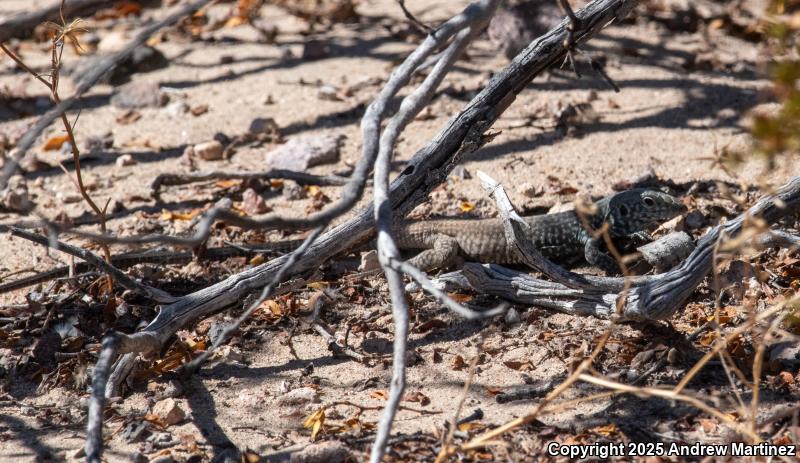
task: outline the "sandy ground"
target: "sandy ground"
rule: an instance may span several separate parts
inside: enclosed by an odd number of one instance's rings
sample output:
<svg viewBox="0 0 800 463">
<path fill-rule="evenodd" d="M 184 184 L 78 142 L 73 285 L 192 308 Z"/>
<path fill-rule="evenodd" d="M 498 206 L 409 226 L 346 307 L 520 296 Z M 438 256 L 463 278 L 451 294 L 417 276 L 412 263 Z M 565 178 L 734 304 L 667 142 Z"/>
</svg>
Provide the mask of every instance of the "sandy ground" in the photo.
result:
<svg viewBox="0 0 800 463">
<path fill-rule="evenodd" d="M 482 169 L 504 184 L 523 211 L 571 201 L 575 196 L 558 194 L 565 185 L 594 198 L 611 192 L 614 184 L 635 180 L 651 172 L 677 183 L 720 180 L 779 185 L 794 174 L 791 163 L 782 163 L 764 176 L 764 165 L 755 161 L 738 169 L 736 180 L 710 162 L 717 149 L 747 146 L 745 113 L 764 100 L 765 81 L 759 77 L 759 46 L 713 31 L 709 35 L 671 32 L 654 23 L 640 22 L 608 29 L 586 49 L 606 57 L 608 72 L 622 90 L 617 94 L 592 74 L 577 80 L 565 71 L 540 78 L 529 85 L 494 126 L 500 135 L 462 163 L 473 178 L 450 180 L 421 211 L 456 216 L 463 201 L 477 205 L 473 215 L 490 216 L 495 214 L 473 174 Z M 346 172 L 360 154 L 359 116 L 381 85 L 366 85 L 339 101 L 320 100 L 316 81 L 342 88 L 381 78 L 415 46 L 389 35 L 385 24 L 402 24 L 402 14 L 393 1 L 371 0 L 359 5 L 360 23 L 335 25 L 318 35 L 332 42 L 329 57 L 313 61 L 300 59 L 307 23 L 273 7 L 264 7 L 261 15 L 274 20 L 280 31 L 275 44 L 258 43 L 255 31 L 245 26 L 214 31 L 217 41 L 163 42 L 157 45 L 170 61 L 168 68 L 132 76 L 134 81 L 153 81 L 190 106 L 209 105 L 207 114 L 172 116 L 163 108 L 141 109 L 142 118 L 126 126 L 115 122 L 122 111 L 108 104 L 114 87 L 99 84 L 86 97 L 76 129 L 79 139 L 113 133 L 114 148 L 83 166 L 98 204 L 111 198 L 128 209 L 109 223 L 111 232 L 130 233 L 137 221 L 157 219 L 162 210 L 183 211 L 205 205 L 225 195 L 213 183 L 167 189 L 160 204 L 149 198 L 149 182 L 159 173 L 188 171 L 179 159 L 185 146 L 211 140 L 215 133 L 242 134 L 255 117 L 273 117 L 286 137 L 310 133 L 332 133 L 346 136 L 340 162 L 309 169 L 320 174 Z M 264 319 L 251 323 L 234 342 L 232 357 L 202 371 L 176 400 L 188 417 L 166 431 L 186 449 L 195 441 L 197 461 L 220 461 L 232 449 L 251 449 L 264 456 L 309 444 L 309 433 L 301 424 L 321 403 L 286 407 L 278 402 L 286 389 L 312 383 L 323 402 L 348 401 L 373 408 L 383 404 L 379 392 L 388 388 L 390 376 L 391 321 L 384 281 L 376 277 L 348 287 L 365 297 L 348 296 L 327 309 L 326 320 L 338 336 L 367 319 L 378 328 L 350 334 L 350 346 L 382 357 L 367 364 L 332 356 L 323 339 L 297 319 L 271 323 Z M 414 295 L 415 327 L 410 341 L 418 362 L 409 369 L 408 392 L 422 392 L 430 404 L 406 403 L 436 414 L 400 411 L 394 430 L 398 434 L 427 433 L 452 416 L 469 368 L 456 368 L 459 358 L 469 360 L 481 344 L 481 357 L 462 414 L 481 408 L 484 426 L 499 425 L 531 410 L 532 400 L 498 404 L 491 392 L 563 378 L 572 356 L 606 328 L 607 322 L 552 313 L 536 308 L 520 307 L 522 324 L 467 322 L 455 319 L 428 297 Z M 2 385 L 10 401 L 0 402 L 0 458 L 4 461 L 73 461 L 83 442 L 83 391 L 67 385 L 39 391 L 34 381 Z M 415 151 L 427 143 L 506 62 L 483 36 L 447 79 L 427 112 L 406 129 L 396 151 L 395 174 Z M 586 403 L 542 419 L 536 430 L 514 434 L 516 449 L 536 448 L 549 425 L 585 433 L 585 428 L 613 422 L 631 439 L 659 435 L 656 423 L 632 424 L 631 409 L 668 406 L 630 399 Z M 65 213 L 74 218 L 89 212 L 83 203 L 64 204 L 58 196 L 75 188 L 56 168 L 29 175 L 29 189 L 45 217 Z M 44 269 L 66 259 L 4 234 L 0 238 L 0 269 L 4 274 L 32 267 Z M 145 414 L 168 380 L 160 379 L 138 387 L 114 408 L 106 429 L 121 431 L 133 416 Z M 198 161 L 198 170 L 265 171 L 264 154 L 274 146 L 241 147 L 229 161 Z M 624 327 L 615 335 L 616 351 L 628 357 L 670 338 L 669 333 L 642 327 Z M 0 86 L 47 98 L 42 86 L 1 58 Z M 459 10 L 467 1 L 408 1 L 407 7 L 432 24 Z M 109 439 L 107 461 L 130 461 L 146 444 L 126 441 L 119 432 Z M 566 134 L 554 126 L 558 115 L 570 103 L 590 112 Z M 379 418 L 377 410 L 365 410 L 360 419 L 367 439 L 347 441 L 359 462 L 369 449 L 368 426 Z M 21 49 L 26 62 L 40 70 L 48 61 L 43 45 L 25 41 Z M 275 211 L 295 214 L 311 200 L 290 202 L 278 195 L 267 200 Z M 34 116 L 0 119 L 0 132 L 17 133 L 35 120 Z M 712 54 L 720 69 L 694 70 L 689 65 L 698 54 Z M 0 1 L 0 16 L 47 2 Z M 355 409 L 341 406 L 327 420 L 340 423 Z M 26 290 L 3 295 L 4 304 L 24 302 Z M 420 331 L 419 326 L 431 319 L 442 320 L 442 327 Z M 131 154 L 136 165 L 117 166 L 116 157 Z M 190 266 L 173 272 L 188 278 L 198 268 Z M 626 367 L 608 359 L 606 374 Z M 72 82 L 64 78 L 61 95 L 71 94 Z M 163 223 L 165 232 L 180 231 L 181 224 Z M 223 16 L 229 6 L 220 4 L 209 13 Z M 324 194 L 336 200 L 338 188 L 324 187 Z M 543 190 L 539 198 L 525 196 L 530 187 Z M 61 130 L 55 124 L 43 135 L 43 141 Z M 35 150 L 35 155 L 45 162 L 54 154 Z M 228 267 L 216 268 L 212 278 L 224 277 Z M 564 397 L 578 397 L 590 389 L 578 389 Z M 191 452 L 175 452 L 174 456 L 183 462 Z M 402 441 L 393 457 L 402 462 Z M 68 50 L 64 62 L 80 59 Z M 526 362 L 530 365 L 517 369 L 507 366 Z M 304 302 L 311 290 L 296 295 Z M 687 413 L 677 405 L 670 413 Z"/>
</svg>

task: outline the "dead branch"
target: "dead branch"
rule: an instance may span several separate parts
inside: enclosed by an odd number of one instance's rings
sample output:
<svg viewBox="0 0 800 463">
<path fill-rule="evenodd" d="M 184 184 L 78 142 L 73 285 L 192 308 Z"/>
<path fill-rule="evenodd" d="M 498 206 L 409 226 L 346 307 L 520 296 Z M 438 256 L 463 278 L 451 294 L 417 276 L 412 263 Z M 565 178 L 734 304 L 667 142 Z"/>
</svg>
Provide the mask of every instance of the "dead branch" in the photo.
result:
<svg viewBox="0 0 800 463">
<path fill-rule="evenodd" d="M 0 22 L 0 44 L 11 38 L 17 37 L 32 30 L 37 26 L 45 21 L 55 21 L 60 17 L 61 1 L 57 0 L 50 5 L 42 9 L 36 11 L 21 13 L 1 21 Z M 90 8 L 98 7 L 104 4 L 111 4 L 112 2 L 108 0 L 66 0 L 64 3 L 63 13 L 65 17 Z"/>
<path fill-rule="evenodd" d="M 161 186 L 176 186 L 208 181 L 225 179 L 250 180 L 289 179 L 301 185 L 342 186 L 348 182 L 347 178 L 334 175 L 322 176 L 301 172 L 277 169 L 264 172 L 225 172 L 221 171 L 180 174 L 158 174 L 151 184 L 151 195 L 154 199 L 159 200 Z"/>
<path fill-rule="evenodd" d="M 621 308 L 621 318 L 631 320 L 660 320 L 669 318 L 677 311 L 711 269 L 714 248 L 721 239 L 729 241 L 737 239 L 753 240 L 754 244 L 787 244 L 796 245 L 797 241 L 784 233 L 776 233 L 765 230 L 767 226 L 800 209 L 800 177 L 795 177 L 774 193 L 763 197 L 746 212 L 724 224 L 715 227 L 699 240 L 695 249 L 680 265 L 665 273 L 649 277 L 631 279 L 632 288 Z M 526 263 L 550 276 L 558 278 L 559 286 L 554 289 L 552 285 L 523 273 L 493 265 L 465 264 L 463 271 L 473 288 L 514 301 L 541 306 L 574 314 L 591 315 L 602 318 L 609 318 L 615 313 L 619 295 L 613 287 L 624 284 L 623 278 L 586 278 L 564 270 L 553 270 L 555 265 L 543 258 L 529 243 L 519 239 L 520 225 L 513 221 L 513 208 L 508 201 L 496 201 L 506 224 L 506 236 L 526 259 Z M 745 223 L 754 223 L 765 232 L 739 237 Z M 506 195 L 501 187 L 495 182 L 488 187 L 494 191 L 495 198 Z"/>
<path fill-rule="evenodd" d="M 52 239 L 23 230 L 12 226 L 0 225 L 0 232 L 9 232 L 13 235 L 63 252 L 70 255 L 80 258 L 89 264 L 110 275 L 125 288 L 129 289 L 152 300 L 163 303 L 170 303 L 176 301 L 177 298 L 162 290 L 137 282 L 123 272 L 92 252 Z"/>
</svg>

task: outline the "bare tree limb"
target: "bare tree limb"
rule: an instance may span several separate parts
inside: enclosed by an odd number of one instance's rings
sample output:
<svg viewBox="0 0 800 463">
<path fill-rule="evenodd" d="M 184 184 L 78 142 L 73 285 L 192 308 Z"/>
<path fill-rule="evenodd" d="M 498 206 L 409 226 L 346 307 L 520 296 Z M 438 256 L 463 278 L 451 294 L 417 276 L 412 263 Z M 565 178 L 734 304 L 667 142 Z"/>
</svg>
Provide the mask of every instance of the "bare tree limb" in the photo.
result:
<svg viewBox="0 0 800 463">
<path fill-rule="evenodd" d="M 77 247 L 14 227 L 4 225 L 0 225 L 0 232 L 8 231 L 13 235 L 36 243 L 41 245 L 55 249 L 79 258 L 112 276 L 122 286 L 155 301 L 163 303 L 168 303 L 175 302 L 178 298 L 162 290 L 137 282 L 120 270 L 109 263 L 99 256 L 87 250 Z"/>
<path fill-rule="evenodd" d="M 263 172 L 226 172 L 220 171 L 183 174 L 159 174 L 151 184 L 151 196 L 155 199 L 159 199 L 161 186 L 175 186 L 221 179 L 254 180 L 285 179 L 292 180 L 302 185 L 339 186 L 347 184 L 347 178 L 334 175 L 322 176 L 302 172 L 276 169 Z"/>
</svg>

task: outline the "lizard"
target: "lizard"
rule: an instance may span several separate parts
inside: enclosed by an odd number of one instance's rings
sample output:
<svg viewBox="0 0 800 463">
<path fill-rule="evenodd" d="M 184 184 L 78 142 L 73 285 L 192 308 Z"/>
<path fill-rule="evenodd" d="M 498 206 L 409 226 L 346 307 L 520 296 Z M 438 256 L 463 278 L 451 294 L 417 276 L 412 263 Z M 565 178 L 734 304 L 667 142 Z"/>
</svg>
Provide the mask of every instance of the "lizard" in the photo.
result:
<svg viewBox="0 0 800 463">
<path fill-rule="evenodd" d="M 592 233 L 608 223 L 608 232 L 611 238 L 629 237 L 648 241 L 652 240 L 646 232 L 650 227 L 686 212 L 687 208 L 677 198 L 657 190 L 641 188 L 618 192 L 594 203 L 593 212 L 580 216 L 575 210 L 555 213 L 522 217 L 527 225 L 524 235 L 546 258 L 560 258 L 581 257 L 590 264 L 612 274 L 620 271 L 616 260 L 602 249 L 603 238 Z M 453 266 L 465 258 L 487 263 L 507 264 L 522 263 L 517 251 L 507 244 L 501 219 L 455 219 L 446 219 L 402 222 L 393 228 L 395 240 L 400 249 L 422 250 L 408 262 L 424 271 Z"/>
<path fill-rule="evenodd" d="M 583 222 L 575 211 L 523 217 L 528 225 L 526 236 L 542 254 L 549 258 L 564 258 L 581 256 L 589 263 L 609 272 L 616 272 L 618 268 L 615 260 L 601 249 L 601 237 L 596 237 L 583 226 L 584 221 L 595 231 L 608 222 L 610 237 L 632 236 L 649 241 L 645 230 L 653 224 L 670 219 L 686 211 L 686 207 L 675 198 L 665 193 L 649 189 L 635 189 L 614 194 L 595 203 L 596 213 L 585 215 Z M 442 219 L 436 220 L 404 221 L 393 227 L 394 237 L 399 248 L 405 250 L 422 250 L 419 254 L 410 259 L 410 263 L 425 271 L 451 266 L 464 257 L 491 263 L 520 263 L 517 253 L 506 244 L 501 219 Z M 142 263 L 172 264 L 189 262 L 196 257 L 191 251 L 145 251 L 112 256 L 112 265 L 123 268 Z M 300 245 L 301 239 L 266 244 L 265 249 L 250 249 L 239 246 L 230 246 L 206 249 L 198 256 L 203 259 L 218 260 L 263 252 L 288 252 Z M 54 269 L 16 280 L 0 283 L 0 294 L 66 276 L 70 267 L 59 267 Z M 88 270 L 89 264 L 79 264 L 76 270 L 80 272 Z"/>
</svg>

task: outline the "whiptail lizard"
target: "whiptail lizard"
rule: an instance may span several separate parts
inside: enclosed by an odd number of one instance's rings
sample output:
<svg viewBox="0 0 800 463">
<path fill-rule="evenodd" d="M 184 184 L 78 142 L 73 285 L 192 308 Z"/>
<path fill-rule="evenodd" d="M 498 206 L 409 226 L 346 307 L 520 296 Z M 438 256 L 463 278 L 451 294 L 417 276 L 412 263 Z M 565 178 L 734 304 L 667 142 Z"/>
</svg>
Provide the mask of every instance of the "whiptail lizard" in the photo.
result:
<svg viewBox="0 0 800 463">
<path fill-rule="evenodd" d="M 524 217 L 528 225 L 525 235 L 544 256 L 550 258 L 565 258 L 581 256 L 589 263 L 609 272 L 619 271 L 616 261 L 602 249 L 602 237 L 593 236 L 592 230 L 599 230 L 606 222 L 611 239 L 628 236 L 647 239 L 646 230 L 653 225 L 670 219 L 686 211 L 686 207 L 672 196 L 655 190 L 635 189 L 614 194 L 594 203 L 594 213 L 588 213 L 581 217 L 574 211 Z M 465 258 L 487 263 L 519 263 L 519 256 L 506 243 L 501 218 L 489 219 L 450 219 L 401 222 L 393 228 L 397 245 L 403 250 L 423 250 L 408 262 L 425 271 L 450 266 Z M 112 256 L 112 264 L 123 269 L 140 263 L 175 264 L 190 262 L 194 257 L 191 251 L 149 251 Z M 201 254 L 201 258 L 217 260 L 263 252 L 287 252 L 300 244 L 302 239 L 265 244 L 265 249 L 251 249 L 233 246 L 206 249 Z M 9 282 L 0 284 L 0 294 L 68 275 L 68 266 L 55 269 Z M 77 264 L 76 271 L 84 272 L 91 268 L 84 264 Z M 584 223 L 592 229 L 586 230 Z"/>
<path fill-rule="evenodd" d="M 619 271 L 616 260 L 602 250 L 603 236 L 593 236 L 593 231 L 600 230 L 604 223 L 608 225 L 608 232 L 611 238 L 630 236 L 640 239 L 651 240 L 645 231 L 650 227 L 685 212 L 687 208 L 676 198 L 660 191 L 648 189 L 634 189 L 617 193 L 594 203 L 594 211 L 581 217 L 574 211 L 523 217 L 528 226 L 524 236 L 547 258 L 565 258 L 581 256 L 589 263 L 611 273 Z M 397 226 L 394 234 L 398 247 L 402 249 L 419 249 L 424 250 L 408 262 L 423 270 L 453 266 L 462 258 L 466 258 L 486 263 L 520 263 L 518 253 L 507 244 L 501 218 L 479 220 L 471 219 L 449 219 L 408 222 Z"/>
</svg>

